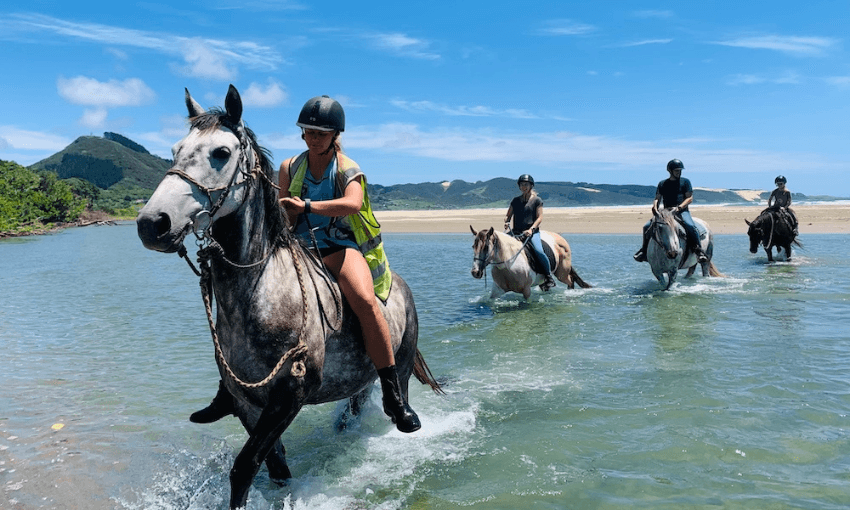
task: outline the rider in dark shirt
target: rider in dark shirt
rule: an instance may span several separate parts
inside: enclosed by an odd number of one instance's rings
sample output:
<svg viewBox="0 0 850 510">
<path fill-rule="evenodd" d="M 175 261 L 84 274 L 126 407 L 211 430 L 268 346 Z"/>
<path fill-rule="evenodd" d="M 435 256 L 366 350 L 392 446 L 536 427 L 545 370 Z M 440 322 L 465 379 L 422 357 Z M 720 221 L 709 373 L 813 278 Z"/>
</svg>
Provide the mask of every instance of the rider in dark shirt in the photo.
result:
<svg viewBox="0 0 850 510">
<path fill-rule="evenodd" d="M 543 209 L 543 200 L 533 191 L 534 181 L 529 174 L 524 174 L 519 177 L 517 183 L 522 193 L 513 199 L 508 209 L 505 221 L 506 229 L 510 228 L 510 222 L 513 217 L 513 227 L 511 231 L 514 236 L 521 237 L 531 236 L 530 242 L 537 259 L 544 278 L 541 289 L 547 291 L 556 285 L 551 273 L 549 260 L 544 251 L 539 231 L 539 227 L 542 221 Z"/>
<path fill-rule="evenodd" d="M 778 211 L 782 214 L 786 214 L 790 223 L 794 234 L 798 236 L 798 221 L 794 212 L 790 207 L 792 201 L 791 192 L 785 188 L 787 179 L 782 175 L 776 177 L 775 183 L 777 187 L 771 194 L 768 200 L 768 209 Z"/>
<path fill-rule="evenodd" d="M 671 209 L 681 219 L 687 234 L 687 241 L 690 248 L 698 257 L 700 262 L 704 262 L 708 259 L 700 247 L 699 236 L 687 206 L 693 201 L 693 189 L 689 180 L 680 176 L 684 167 L 683 163 L 676 158 L 667 163 L 667 169 L 670 175 L 668 179 L 659 182 L 652 208 L 653 216 L 657 215 L 659 203 L 663 203 L 664 208 Z M 641 249 L 634 255 L 634 259 L 639 262 L 646 262 L 646 253 L 649 241 L 648 230 L 650 221 L 643 226 L 643 243 Z"/>
</svg>

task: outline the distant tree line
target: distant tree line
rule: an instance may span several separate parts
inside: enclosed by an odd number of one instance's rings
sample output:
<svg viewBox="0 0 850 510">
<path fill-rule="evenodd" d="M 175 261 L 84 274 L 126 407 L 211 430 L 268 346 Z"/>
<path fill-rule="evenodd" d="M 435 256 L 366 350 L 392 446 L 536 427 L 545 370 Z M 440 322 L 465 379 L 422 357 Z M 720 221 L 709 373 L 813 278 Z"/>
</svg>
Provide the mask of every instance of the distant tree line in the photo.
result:
<svg viewBox="0 0 850 510">
<path fill-rule="evenodd" d="M 72 181 L 59 179 L 54 172 L 33 172 L 14 162 L 0 160 L 0 233 L 12 234 L 40 230 L 59 224 L 77 221 L 85 209 L 94 199 L 97 187 L 88 182 L 77 179 Z"/>
</svg>

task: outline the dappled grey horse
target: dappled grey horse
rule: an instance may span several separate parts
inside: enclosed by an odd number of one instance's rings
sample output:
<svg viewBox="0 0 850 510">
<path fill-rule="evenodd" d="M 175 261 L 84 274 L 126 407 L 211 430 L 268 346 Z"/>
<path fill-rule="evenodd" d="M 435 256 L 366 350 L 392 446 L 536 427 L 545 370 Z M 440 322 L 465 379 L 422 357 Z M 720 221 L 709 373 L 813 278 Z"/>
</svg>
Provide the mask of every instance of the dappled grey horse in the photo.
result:
<svg viewBox="0 0 850 510">
<path fill-rule="evenodd" d="M 177 252 L 185 257 L 184 238 L 192 231 L 198 237 L 201 285 L 214 344 L 216 360 L 223 383 L 234 399 L 235 413 L 250 435 L 230 470 L 231 508 L 245 507 L 252 482 L 264 459 L 273 480 L 291 478 L 280 437 L 303 406 L 349 398 L 349 412 L 356 414 L 366 399 L 378 374 L 365 350 L 357 318 L 343 300 L 335 281 L 319 268 L 314 257 L 291 234 L 279 206 L 270 158 L 242 121 L 242 102 L 236 89 L 231 84 L 226 97 L 225 110 L 205 111 L 185 92 L 191 127 L 188 135 L 173 147 L 174 164 L 137 217 L 138 234 L 146 248 L 167 253 Z M 392 292 L 382 308 L 390 329 L 396 364 L 405 395 L 411 373 L 434 390 L 441 391 L 418 350 L 418 320 L 411 291 L 402 278 L 393 273 Z"/>
<path fill-rule="evenodd" d="M 647 249 L 647 259 L 654 275 L 661 284 L 665 286 L 665 290 L 669 289 L 675 281 L 679 269 L 688 268 L 686 277 L 690 277 L 694 273 L 697 263 L 701 265 L 703 276 L 723 276 L 717 269 L 712 261 L 713 253 L 713 235 L 707 223 L 698 218 L 692 218 L 699 229 L 705 230 L 705 235 L 700 237 L 700 245 L 707 258 L 707 262 L 699 263 L 697 255 L 691 250 L 687 250 L 687 237 L 685 229 L 676 219 L 671 210 L 667 209 L 660 209 L 650 222 L 647 234 L 651 237 Z"/>
</svg>

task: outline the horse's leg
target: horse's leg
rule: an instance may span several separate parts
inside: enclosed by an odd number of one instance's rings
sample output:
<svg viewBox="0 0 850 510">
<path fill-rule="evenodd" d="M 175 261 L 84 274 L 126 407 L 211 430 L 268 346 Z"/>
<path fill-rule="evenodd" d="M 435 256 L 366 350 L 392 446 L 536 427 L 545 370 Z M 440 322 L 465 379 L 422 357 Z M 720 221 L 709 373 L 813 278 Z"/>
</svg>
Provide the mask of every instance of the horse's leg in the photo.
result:
<svg viewBox="0 0 850 510">
<path fill-rule="evenodd" d="M 672 286 L 676 279 L 677 273 L 677 271 L 678 270 L 674 269 L 668 273 L 668 283 L 665 289 L 665 290 L 669 290 Z"/>
<path fill-rule="evenodd" d="M 285 449 L 279 438 L 266 456 L 265 462 L 268 469 L 270 478 L 277 483 L 281 484 L 286 480 L 292 477 L 291 473 L 288 467 L 285 456 Z M 245 418 L 239 417 L 246 431 L 252 431 L 253 429 Z"/>
<path fill-rule="evenodd" d="M 280 391 L 273 391 L 268 405 L 263 409 L 259 419 L 250 434 L 249 438 L 236 458 L 230 473 L 231 492 L 230 505 L 231 510 L 245 507 L 252 482 L 256 475 L 263 460 L 267 458 L 282 434 L 296 416 L 301 406 L 300 401 L 296 401 L 290 388 L 284 384 Z"/>
<path fill-rule="evenodd" d="M 265 463 L 269 472 L 270 479 L 279 485 L 283 485 L 286 480 L 292 478 L 291 472 L 287 464 L 285 456 L 285 449 L 279 437 L 265 458 Z"/>
<path fill-rule="evenodd" d="M 696 264 L 694 265 L 689 267 L 687 272 L 685 278 L 690 278 L 693 274 L 694 273 L 696 268 Z M 703 269 L 703 274 L 705 277 L 705 273 Z"/>
<path fill-rule="evenodd" d="M 765 249 L 767 256 L 769 262 L 774 262 L 774 260 L 772 254 L 772 247 L 768 246 L 770 247 L 765 247 Z"/>
<path fill-rule="evenodd" d="M 363 406 L 368 402 L 372 389 L 372 384 L 349 398 L 345 408 L 335 423 L 335 428 L 337 432 L 341 432 L 355 425 L 359 422 Z"/>
</svg>

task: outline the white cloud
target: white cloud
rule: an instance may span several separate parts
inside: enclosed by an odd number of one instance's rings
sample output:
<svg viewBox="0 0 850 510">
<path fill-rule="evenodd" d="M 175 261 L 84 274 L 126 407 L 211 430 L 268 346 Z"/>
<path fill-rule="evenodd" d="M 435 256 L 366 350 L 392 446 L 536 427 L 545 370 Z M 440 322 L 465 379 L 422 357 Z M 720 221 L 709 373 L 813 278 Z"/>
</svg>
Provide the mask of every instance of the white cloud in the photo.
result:
<svg viewBox="0 0 850 510">
<path fill-rule="evenodd" d="M 79 121 L 81 125 L 91 129 L 99 129 L 104 128 L 108 114 L 107 108 L 99 107 L 99 108 L 89 109 L 85 109 L 83 115 Z"/>
<path fill-rule="evenodd" d="M 789 72 L 777 77 L 767 77 L 762 75 L 746 74 L 740 74 L 729 77 L 726 83 L 733 86 L 742 85 L 774 84 L 781 85 L 796 84 L 800 83 L 800 78 L 795 72 Z"/>
<path fill-rule="evenodd" d="M 836 39 L 824 37 L 811 37 L 766 35 L 760 36 L 742 37 L 713 43 L 720 45 L 753 49 L 764 49 L 782 52 L 795 55 L 820 55 L 826 50 L 838 43 Z"/>
<path fill-rule="evenodd" d="M 173 64 L 172 68 L 179 72 L 205 78 L 227 80 L 236 74 L 235 65 L 241 65 L 261 69 L 274 70 L 283 60 L 273 48 L 250 41 L 232 41 L 204 38 L 192 38 L 164 33 L 151 32 L 99 24 L 74 22 L 37 14 L 13 14 L 9 19 L 15 29 L 51 33 L 61 36 L 119 47 L 133 47 L 153 50 L 168 55 L 175 56 L 182 59 L 184 65 Z"/>
<path fill-rule="evenodd" d="M 63 149 L 72 142 L 68 139 L 49 133 L 25 130 L 12 126 L 4 125 L 0 125 L 0 138 L 6 141 L 9 147 L 19 150 L 28 150 L 51 151 L 57 152 Z"/>
<path fill-rule="evenodd" d="M 850 76 L 836 76 L 832 77 L 828 77 L 824 79 L 828 84 L 838 86 L 850 86 Z"/>
<path fill-rule="evenodd" d="M 509 109 L 499 110 L 484 106 L 451 106 L 434 103 L 430 101 L 415 101 L 391 100 L 391 104 L 406 111 L 419 112 L 435 112 L 451 116 L 499 117 L 518 118 L 532 119 L 538 117 L 526 110 L 520 109 Z"/>
<path fill-rule="evenodd" d="M 509 163 L 513 162 L 561 168 L 579 165 L 611 170 L 658 167 L 673 157 L 699 162 L 699 172 L 736 172 L 743 168 L 772 170 L 802 164 L 802 160 L 791 155 L 730 148 L 731 141 L 722 143 L 724 149 L 706 145 L 706 138 L 695 138 L 690 144 L 683 140 L 626 140 L 619 138 L 564 132 L 539 132 L 523 134 L 494 133 L 489 131 L 449 130 L 424 131 L 416 124 L 395 123 L 376 126 L 361 126 L 346 135 L 345 146 L 351 149 L 366 149 L 389 153 L 399 153 L 453 162 L 468 161 Z"/>
<path fill-rule="evenodd" d="M 440 55 L 430 50 L 430 43 L 424 40 L 413 38 L 405 34 L 399 33 L 381 33 L 379 34 L 369 34 L 365 36 L 370 41 L 378 48 L 384 50 L 403 56 L 407 56 L 420 59 L 431 60 L 437 60 L 441 58 Z"/>
<path fill-rule="evenodd" d="M 657 44 L 668 44 L 674 40 L 672 39 L 651 39 L 649 40 L 645 40 L 628 43 L 625 43 L 620 46 L 624 47 L 632 47 L 648 45 Z"/>
<path fill-rule="evenodd" d="M 274 107 L 286 103 L 288 99 L 288 95 L 282 86 L 276 81 L 270 79 L 265 87 L 253 81 L 246 90 L 240 93 L 244 104 L 247 106 L 260 107 Z"/>
<path fill-rule="evenodd" d="M 226 81 L 233 78 L 237 72 L 228 64 L 224 54 L 220 52 L 213 46 L 201 39 L 189 39 L 181 41 L 182 55 L 186 65 L 184 66 L 173 65 L 174 70 L 189 76 Z"/>
<path fill-rule="evenodd" d="M 106 82 L 101 82 L 95 79 L 82 76 L 72 78 L 60 77 L 57 81 L 57 87 L 59 95 L 68 101 L 74 104 L 89 106 L 106 107 L 139 106 L 153 102 L 157 96 L 141 79 L 131 78 L 123 81 L 113 80 Z"/>
<path fill-rule="evenodd" d="M 555 36 L 562 36 L 585 35 L 597 30 L 595 26 L 574 21 L 567 19 L 561 19 L 559 20 L 552 20 L 545 23 L 545 26 L 537 30 L 538 35 Z"/>
</svg>

